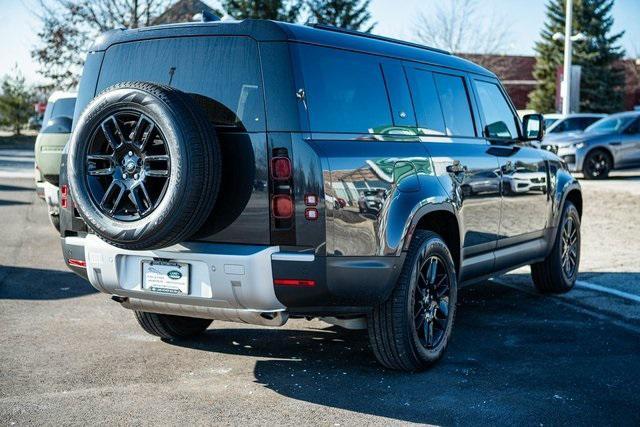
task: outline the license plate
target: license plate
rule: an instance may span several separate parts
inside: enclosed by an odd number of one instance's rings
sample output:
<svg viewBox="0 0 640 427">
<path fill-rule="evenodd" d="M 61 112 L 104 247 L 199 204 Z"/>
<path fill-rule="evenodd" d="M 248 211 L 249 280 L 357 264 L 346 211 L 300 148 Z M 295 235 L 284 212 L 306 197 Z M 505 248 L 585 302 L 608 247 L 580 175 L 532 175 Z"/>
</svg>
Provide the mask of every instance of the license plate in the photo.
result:
<svg viewBox="0 0 640 427">
<path fill-rule="evenodd" d="M 169 294 L 177 294 L 188 295 L 189 291 L 189 264 L 173 262 L 159 261 L 148 261 L 142 261 L 142 288 L 148 290 L 155 292 Z"/>
</svg>

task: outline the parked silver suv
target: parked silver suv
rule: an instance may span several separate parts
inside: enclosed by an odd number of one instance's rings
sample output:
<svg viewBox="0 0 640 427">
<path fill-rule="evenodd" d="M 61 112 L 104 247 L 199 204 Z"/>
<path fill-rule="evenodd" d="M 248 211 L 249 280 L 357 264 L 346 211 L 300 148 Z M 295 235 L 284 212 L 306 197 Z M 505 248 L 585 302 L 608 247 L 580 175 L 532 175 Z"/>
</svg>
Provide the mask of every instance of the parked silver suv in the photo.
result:
<svg viewBox="0 0 640 427">
<path fill-rule="evenodd" d="M 551 142 L 544 141 L 543 147 L 555 152 L 566 162 L 570 170 L 574 172 L 583 172 L 585 179 L 605 179 L 611 170 L 636 167 L 640 166 L 640 111 L 616 113 L 602 119 L 590 126 L 582 133 L 570 134 L 564 139 Z"/>
</svg>

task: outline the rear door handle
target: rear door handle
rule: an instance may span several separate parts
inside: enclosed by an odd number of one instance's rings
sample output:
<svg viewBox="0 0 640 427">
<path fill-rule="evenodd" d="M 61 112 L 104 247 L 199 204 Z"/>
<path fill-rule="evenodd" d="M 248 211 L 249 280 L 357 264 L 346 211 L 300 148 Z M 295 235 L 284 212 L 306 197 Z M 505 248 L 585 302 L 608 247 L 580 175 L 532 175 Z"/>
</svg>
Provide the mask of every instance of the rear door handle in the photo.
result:
<svg viewBox="0 0 640 427">
<path fill-rule="evenodd" d="M 446 172 L 458 175 L 459 174 L 463 174 L 467 172 L 467 166 L 461 164 L 459 160 L 454 160 L 454 162 L 446 167 Z"/>
</svg>

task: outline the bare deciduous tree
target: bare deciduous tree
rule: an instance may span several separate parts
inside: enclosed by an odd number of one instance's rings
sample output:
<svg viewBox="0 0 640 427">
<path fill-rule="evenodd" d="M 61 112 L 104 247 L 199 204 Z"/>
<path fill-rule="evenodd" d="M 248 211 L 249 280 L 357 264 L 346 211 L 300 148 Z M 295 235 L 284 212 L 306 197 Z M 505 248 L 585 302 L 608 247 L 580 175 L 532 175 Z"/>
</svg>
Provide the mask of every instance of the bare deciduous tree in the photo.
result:
<svg viewBox="0 0 640 427">
<path fill-rule="evenodd" d="M 32 55 L 41 65 L 40 73 L 52 82 L 52 86 L 67 89 L 75 86 L 87 51 L 100 33 L 117 28 L 135 28 L 151 24 L 154 18 L 166 10 L 175 0 L 38 0 L 34 9 L 42 11 L 39 15 L 43 25 L 38 34 L 41 43 L 33 49 Z"/>
<path fill-rule="evenodd" d="M 504 53 L 508 48 L 508 26 L 504 23 L 508 22 L 505 18 L 496 12 L 484 8 L 480 10 L 478 0 L 450 0 L 445 2 L 439 1 L 434 13 L 429 14 L 422 12 L 418 16 L 415 28 L 417 39 L 424 44 L 456 53 L 478 53 L 485 54 Z"/>
</svg>

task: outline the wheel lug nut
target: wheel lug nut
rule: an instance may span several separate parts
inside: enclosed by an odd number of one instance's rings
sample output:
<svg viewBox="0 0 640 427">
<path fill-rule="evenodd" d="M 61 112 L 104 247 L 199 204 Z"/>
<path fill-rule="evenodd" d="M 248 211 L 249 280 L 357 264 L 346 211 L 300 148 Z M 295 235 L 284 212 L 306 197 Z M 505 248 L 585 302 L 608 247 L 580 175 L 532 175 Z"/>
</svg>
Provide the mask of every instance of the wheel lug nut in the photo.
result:
<svg viewBox="0 0 640 427">
<path fill-rule="evenodd" d="M 129 156 L 132 156 L 133 154 L 132 150 L 131 152 L 130 150 L 128 153 Z"/>
<path fill-rule="evenodd" d="M 123 174 L 123 178 L 126 179 L 127 179 L 127 174 L 125 174 L 127 173 Z"/>
<path fill-rule="evenodd" d="M 134 179 L 138 179 L 139 177 L 138 173 L 137 175 L 136 173 L 134 176 Z"/>
</svg>

